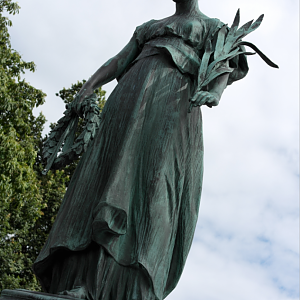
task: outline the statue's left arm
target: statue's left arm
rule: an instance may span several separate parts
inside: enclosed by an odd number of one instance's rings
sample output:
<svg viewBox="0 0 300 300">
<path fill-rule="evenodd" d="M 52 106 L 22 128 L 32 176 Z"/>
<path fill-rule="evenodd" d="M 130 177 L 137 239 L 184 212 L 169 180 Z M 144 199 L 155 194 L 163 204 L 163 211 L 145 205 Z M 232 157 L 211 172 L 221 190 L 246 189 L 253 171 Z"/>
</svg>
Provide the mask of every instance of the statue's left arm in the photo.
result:
<svg viewBox="0 0 300 300">
<path fill-rule="evenodd" d="M 192 99 L 191 100 L 194 106 L 198 106 L 207 105 L 208 107 L 217 106 L 219 103 L 222 95 L 227 85 L 228 80 L 229 76 L 229 73 L 224 73 L 226 74 L 221 75 L 211 82 L 208 87 L 208 91 L 202 91 L 196 92 Z"/>
<path fill-rule="evenodd" d="M 139 52 L 138 45 L 135 36 L 133 36 L 127 45 L 115 56 L 110 59 L 95 72 L 90 78 L 83 86 L 79 93 L 79 100 L 78 98 L 79 103 L 82 102 L 85 97 L 91 95 L 94 90 L 113 80 L 121 75 L 125 70 L 130 63 L 135 59 Z"/>
</svg>

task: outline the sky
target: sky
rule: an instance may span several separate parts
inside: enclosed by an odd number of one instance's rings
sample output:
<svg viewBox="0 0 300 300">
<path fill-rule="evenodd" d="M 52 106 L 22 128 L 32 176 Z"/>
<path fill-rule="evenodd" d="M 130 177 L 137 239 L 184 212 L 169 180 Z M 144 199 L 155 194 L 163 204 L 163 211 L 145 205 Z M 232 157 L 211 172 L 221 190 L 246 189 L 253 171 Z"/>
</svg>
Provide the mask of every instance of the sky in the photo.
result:
<svg viewBox="0 0 300 300">
<path fill-rule="evenodd" d="M 281 69 L 270 68 L 256 55 L 248 58 L 250 71 L 246 78 L 227 88 L 218 107 L 212 109 L 203 107 L 204 144 L 205 148 L 203 190 L 199 217 L 193 244 L 181 279 L 176 289 L 168 296 L 166 300 L 254 300 L 284 300 L 299 299 L 299 95 L 299 0 L 212 0 L 199 2 L 201 11 L 211 17 L 215 17 L 231 25 L 237 9 L 241 8 L 241 24 L 265 14 L 262 26 L 244 39 L 253 43 L 276 63 Z M 130 39 L 136 27 L 151 19 L 159 19 L 172 15 L 175 7 L 171 0 L 99 0 L 19 0 L 20 14 L 12 17 L 13 25 L 10 31 L 13 48 L 20 52 L 25 60 L 35 62 L 38 68 L 34 74 L 26 73 L 25 77 L 34 87 L 42 89 L 47 95 L 46 103 L 34 112 L 44 112 L 49 122 L 56 122 L 62 115 L 65 106 L 55 93 L 64 87 L 68 88 L 78 80 L 87 79 L 105 62 L 120 51 Z M 113 82 L 103 87 L 108 96 L 117 83 Z"/>
</svg>

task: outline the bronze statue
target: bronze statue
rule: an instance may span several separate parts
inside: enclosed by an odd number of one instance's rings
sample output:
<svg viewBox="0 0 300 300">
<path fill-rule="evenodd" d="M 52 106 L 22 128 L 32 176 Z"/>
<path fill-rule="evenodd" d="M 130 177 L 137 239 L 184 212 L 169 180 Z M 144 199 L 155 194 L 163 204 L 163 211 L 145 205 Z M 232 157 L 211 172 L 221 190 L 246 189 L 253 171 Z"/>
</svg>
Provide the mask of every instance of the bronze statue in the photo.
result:
<svg viewBox="0 0 300 300">
<path fill-rule="evenodd" d="M 95 89 L 117 78 L 119 83 L 108 99 L 97 125 L 87 139 L 93 137 L 80 161 L 72 179 L 49 237 L 33 267 L 36 274 L 46 292 L 92 300 L 162 300 L 177 286 L 191 245 L 198 216 L 202 184 L 203 166 L 203 154 L 201 105 L 217 106 L 225 87 L 246 76 L 248 69 L 246 57 L 245 45 L 251 47 L 271 66 L 277 67 L 253 45 L 240 40 L 259 26 L 262 20 L 262 16 L 255 22 L 249 22 L 239 29 L 239 11 L 230 29 L 217 19 L 207 17 L 199 9 L 197 0 L 174 0 L 176 4 L 176 14 L 161 20 L 150 20 L 137 28 L 132 38 L 122 51 L 102 66 L 86 83 L 68 110 L 74 118 L 88 114 L 83 103 L 91 99 Z M 63 136 L 62 141 L 67 137 L 69 131 Z"/>
</svg>

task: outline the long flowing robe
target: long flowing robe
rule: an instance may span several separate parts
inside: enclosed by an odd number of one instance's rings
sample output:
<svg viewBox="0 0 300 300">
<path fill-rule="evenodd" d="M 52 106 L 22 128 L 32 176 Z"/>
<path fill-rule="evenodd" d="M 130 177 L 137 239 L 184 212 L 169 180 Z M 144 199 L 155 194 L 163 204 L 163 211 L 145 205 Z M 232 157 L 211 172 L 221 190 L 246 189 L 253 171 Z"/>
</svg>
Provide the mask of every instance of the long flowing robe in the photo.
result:
<svg viewBox="0 0 300 300">
<path fill-rule="evenodd" d="M 219 20 L 204 17 L 190 20 L 174 19 L 152 20 L 138 27 L 134 34 L 140 49 L 139 55 L 122 75 L 117 86 L 108 99 L 103 111 L 101 124 L 96 136 L 77 166 L 48 239 L 33 267 L 36 274 L 46 291 L 54 293 L 84 285 L 88 292 L 88 298 L 94 300 L 125 299 L 148 300 L 163 299 L 174 289 L 180 277 L 191 245 L 198 216 L 202 185 L 203 163 L 203 145 L 201 111 L 199 107 L 188 113 L 189 101 L 195 90 L 198 71 L 205 41 L 216 33 L 223 25 Z M 248 70 L 247 63 L 243 55 L 234 59 L 230 64 L 236 68 L 230 76 L 228 84 L 245 76 Z"/>
</svg>

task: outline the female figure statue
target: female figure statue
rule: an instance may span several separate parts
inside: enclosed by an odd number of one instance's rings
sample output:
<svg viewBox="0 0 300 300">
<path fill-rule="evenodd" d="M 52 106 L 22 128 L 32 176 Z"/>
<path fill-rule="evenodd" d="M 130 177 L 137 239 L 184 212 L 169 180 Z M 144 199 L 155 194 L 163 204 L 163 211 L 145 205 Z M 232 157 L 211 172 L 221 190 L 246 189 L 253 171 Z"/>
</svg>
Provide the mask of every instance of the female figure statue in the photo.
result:
<svg viewBox="0 0 300 300">
<path fill-rule="evenodd" d="M 181 275 L 192 241 L 198 215 L 202 185 L 203 157 L 201 105 L 217 106 L 226 86 L 244 77 L 248 70 L 245 54 L 236 55 L 222 66 L 225 71 L 200 90 L 198 86 L 199 69 L 206 53 L 219 47 L 215 38 L 220 30 L 229 31 L 221 21 L 205 16 L 199 9 L 197 0 L 174 0 L 176 4 L 176 14 L 161 20 L 152 20 L 138 27 L 130 41 L 121 52 L 104 64 L 85 84 L 73 104 L 73 109 L 80 115 L 80 103 L 92 94 L 95 89 L 116 78 L 119 82 L 107 101 L 101 116 L 101 124 L 94 138 L 79 163 L 69 186 L 47 242 L 38 257 L 33 268 L 45 291 L 55 294 L 64 294 L 91 300 L 162 300 L 174 289 Z M 212 40 L 210 46 L 206 46 L 208 39 Z M 237 51 L 242 52 L 240 45 Z"/>
</svg>

